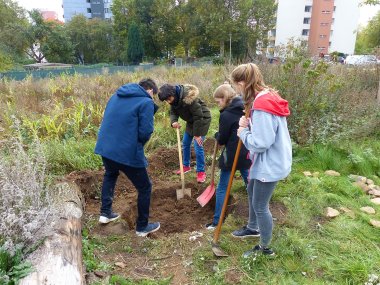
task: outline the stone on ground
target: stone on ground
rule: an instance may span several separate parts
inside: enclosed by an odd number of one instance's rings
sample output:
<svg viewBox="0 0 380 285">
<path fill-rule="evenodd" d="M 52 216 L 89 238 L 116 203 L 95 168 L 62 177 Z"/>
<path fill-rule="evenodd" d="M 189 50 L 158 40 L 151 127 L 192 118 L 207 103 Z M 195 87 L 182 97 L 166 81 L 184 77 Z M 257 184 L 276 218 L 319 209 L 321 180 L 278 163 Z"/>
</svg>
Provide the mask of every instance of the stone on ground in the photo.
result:
<svg viewBox="0 0 380 285">
<path fill-rule="evenodd" d="M 360 210 L 368 214 L 375 214 L 376 212 L 374 208 L 367 206 L 365 207 L 361 207 Z"/>
<path fill-rule="evenodd" d="M 380 198 L 374 198 L 370 200 L 372 201 L 370 202 L 373 202 L 375 204 L 380 205 Z"/>
<path fill-rule="evenodd" d="M 368 194 L 373 195 L 377 197 L 380 197 L 380 190 L 373 189 L 375 190 L 370 190 L 368 193 Z"/>
<path fill-rule="evenodd" d="M 333 208 L 329 207 L 327 207 L 326 212 L 326 217 L 333 218 L 339 216 L 340 212 L 337 210 Z"/>
<path fill-rule="evenodd" d="M 304 171 L 303 174 L 307 177 L 313 176 L 312 175 L 310 171 L 309 171 Z"/>
<path fill-rule="evenodd" d="M 376 220 L 372 220 L 371 218 L 370 223 L 370 224 L 377 228 L 380 228 L 380 221 Z"/>
<path fill-rule="evenodd" d="M 368 186 L 368 184 L 367 186 L 364 182 L 358 181 L 356 182 L 354 182 L 353 185 L 359 187 L 361 190 L 362 188 L 362 191 L 366 193 L 370 190 Z"/>
<path fill-rule="evenodd" d="M 332 170 L 329 170 L 325 171 L 325 174 L 329 176 L 340 176 L 340 173 L 336 171 Z"/>
</svg>

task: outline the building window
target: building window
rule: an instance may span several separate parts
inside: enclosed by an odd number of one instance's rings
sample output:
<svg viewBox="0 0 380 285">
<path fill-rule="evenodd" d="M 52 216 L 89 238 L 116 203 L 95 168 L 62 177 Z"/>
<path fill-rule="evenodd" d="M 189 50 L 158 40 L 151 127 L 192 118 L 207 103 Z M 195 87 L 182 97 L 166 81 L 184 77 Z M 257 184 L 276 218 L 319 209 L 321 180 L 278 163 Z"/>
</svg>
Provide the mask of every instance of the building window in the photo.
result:
<svg viewBox="0 0 380 285">
<path fill-rule="evenodd" d="M 91 13 L 91 8 L 87 8 L 87 13 Z"/>
<path fill-rule="evenodd" d="M 306 5 L 305 8 L 305 12 L 311 12 L 312 6 L 308 5 Z"/>
<path fill-rule="evenodd" d="M 333 9 L 334 13 L 336 10 L 336 6 L 334 6 L 334 11 Z"/>
<path fill-rule="evenodd" d="M 86 0 L 87 3 L 91 3 L 91 0 Z"/>
<path fill-rule="evenodd" d="M 323 9 L 322 14 L 329 14 L 332 12 L 328 10 L 324 10 Z"/>
<path fill-rule="evenodd" d="M 329 47 L 331 47 L 331 40 L 329 43 Z"/>
<path fill-rule="evenodd" d="M 324 47 L 317 47 L 319 48 L 317 49 L 321 51 L 327 49 Z"/>
<path fill-rule="evenodd" d="M 322 22 L 321 21 L 320 26 L 328 26 L 329 24 L 330 23 Z"/>
<path fill-rule="evenodd" d="M 302 32 L 302 36 L 308 36 L 309 34 L 309 29 L 303 29 Z"/>
<path fill-rule="evenodd" d="M 328 35 L 323 35 L 323 34 L 318 37 L 322 38 L 326 38 L 327 36 Z"/>
<path fill-rule="evenodd" d="M 109 8 L 105 8 L 104 11 L 104 13 L 110 13 L 110 9 Z"/>
<path fill-rule="evenodd" d="M 304 19 L 303 23 L 306 24 L 310 24 L 310 19 L 312 18 L 304 18 Z"/>
<path fill-rule="evenodd" d="M 332 29 L 330 32 L 330 36 L 332 36 L 334 32 Z"/>
<path fill-rule="evenodd" d="M 335 20 L 335 18 L 332 18 L 332 22 L 330 23 L 334 24 Z"/>
</svg>

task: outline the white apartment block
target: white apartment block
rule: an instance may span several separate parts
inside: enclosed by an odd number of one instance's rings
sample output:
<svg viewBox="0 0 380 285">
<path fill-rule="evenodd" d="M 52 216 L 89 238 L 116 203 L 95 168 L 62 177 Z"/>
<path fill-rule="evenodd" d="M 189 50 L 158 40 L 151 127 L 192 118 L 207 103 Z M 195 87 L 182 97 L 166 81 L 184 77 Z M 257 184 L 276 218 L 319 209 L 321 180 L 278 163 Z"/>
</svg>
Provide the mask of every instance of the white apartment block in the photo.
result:
<svg viewBox="0 0 380 285">
<path fill-rule="evenodd" d="M 111 10 L 112 0 L 62 0 L 63 2 L 62 7 L 64 11 L 64 18 L 65 22 L 70 21 L 73 16 L 81 14 L 90 19 L 95 18 L 110 19 L 112 18 L 112 14 Z"/>
<path fill-rule="evenodd" d="M 359 4 L 360 0 L 278 0 L 278 5 L 276 27 L 270 34 L 271 46 L 286 45 L 290 39 L 307 41 L 310 51 L 313 55 L 317 55 L 321 53 L 326 54 L 335 51 L 342 52 L 346 54 L 353 54 L 356 40 L 359 17 Z"/>
</svg>

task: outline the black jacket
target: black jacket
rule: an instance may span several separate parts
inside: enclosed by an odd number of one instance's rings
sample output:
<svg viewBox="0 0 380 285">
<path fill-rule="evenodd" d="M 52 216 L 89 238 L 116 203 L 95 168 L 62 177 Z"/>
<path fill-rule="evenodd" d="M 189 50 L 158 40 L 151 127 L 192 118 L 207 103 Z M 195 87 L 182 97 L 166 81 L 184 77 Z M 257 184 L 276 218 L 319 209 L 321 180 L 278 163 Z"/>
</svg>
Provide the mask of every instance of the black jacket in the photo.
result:
<svg viewBox="0 0 380 285">
<path fill-rule="evenodd" d="M 244 106 L 241 97 L 235 97 L 231 102 L 229 106 L 224 109 L 220 111 L 219 127 L 219 131 L 216 137 L 219 144 L 225 146 L 223 150 L 219 159 L 219 165 L 220 169 L 227 170 L 231 170 L 239 139 L 237 135 L 237 130 L 239 126 L 239 120 L 244 114 Z M 237 169 L 250 169 L 251 162 L 248 157 L 248 150 L 242 144 L 237 167 Z"/>
<path fill-rule="evenodd" d="M 179 117 L 187 122 L 186 127 L 186 132 L 193 136 L 206 136 L 211 122 L 211 114 L 205 103 L 199 98 L 199 91 L 197 87 L 193 85 L 179 85 L 180 89 L 180 94 L 179 101 L 177 105 L 172 105 L 170 110 L 170 114 L 171 124 L 178 121 Z"/>
</svg>

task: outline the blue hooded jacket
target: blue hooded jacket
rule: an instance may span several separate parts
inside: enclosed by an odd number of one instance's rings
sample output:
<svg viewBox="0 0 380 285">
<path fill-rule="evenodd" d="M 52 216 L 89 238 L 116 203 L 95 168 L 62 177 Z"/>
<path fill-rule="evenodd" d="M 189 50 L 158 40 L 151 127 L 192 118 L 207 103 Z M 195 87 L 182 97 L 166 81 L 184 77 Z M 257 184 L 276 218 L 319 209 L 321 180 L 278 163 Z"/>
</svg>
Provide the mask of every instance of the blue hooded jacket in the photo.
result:
<svg viewBox="0 0 380 285">
<path fill-rule="evenodd" d="M 129 166 L 138 168 L 147 167 L 148 164 L 144 154 L 144 145 L 150 138 L 153 132 L 154 118 L 154 114 L 156 110 L 156 106 L 150 95 L 146 92 L 144 88 L 139 85 L 131 82 L 120 87 L 108 102 L 105 110 L 103 120 L 101 124 L 95 149 L 95 153 L 114 161 Z"/>
</svg>

